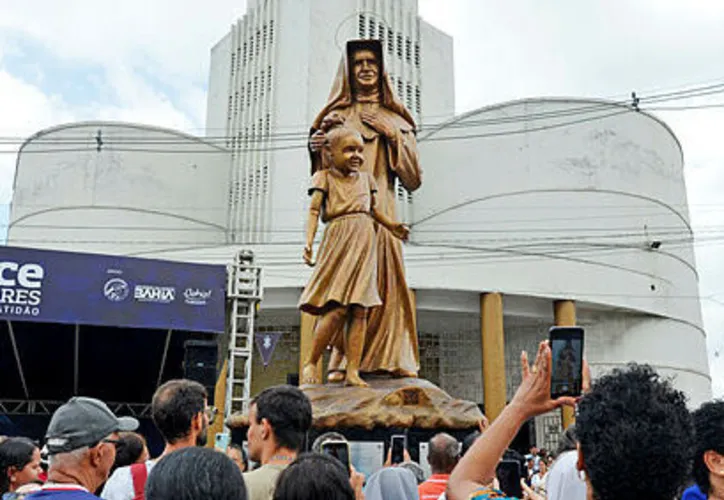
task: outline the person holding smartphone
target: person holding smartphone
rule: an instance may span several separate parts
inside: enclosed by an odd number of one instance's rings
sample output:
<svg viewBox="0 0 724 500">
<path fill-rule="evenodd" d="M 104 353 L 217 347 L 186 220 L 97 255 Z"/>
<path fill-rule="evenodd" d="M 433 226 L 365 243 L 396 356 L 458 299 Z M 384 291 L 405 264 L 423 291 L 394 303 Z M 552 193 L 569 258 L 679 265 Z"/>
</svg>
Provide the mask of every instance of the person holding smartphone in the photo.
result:
<svg viewBox="0 0 724 500">
<path fill-rule="evenodd" d="M 590 374 L 584 360 L 581 380 L 583 392 L 587 394 L 580 400 L 576 424 L 580 445 L 578 452 L 577 469 L 585 478 L 589 496 L 601 500 L 618 500 L 622 498 L 676 498 L 688 480 L 687 466 L 693 439 L 692 420 L 687 408 L 685 394 L 674 389 L 669 381 L 661 378 L 651 367 L 633 363 L 600 378 L 589 392 Z M 503 493 L 486 486 L 491 482 L 501 455 L 527 420 L 565 405 L 575 406 L 577 398 L 566 396 L 551 398 L 552 355 L 548 340 L 540 343 L 534 366 L 529 365 L 526 353 L 522 352 L 522 382 L 511 402 L 463 458 L 451 475 L 447 491 L 447 500 L 480 500 L 506 497 Z M 529 498 L 543 498 L 526 488 Z M 657 474 L 651 475 L 651 463 L 656 463 Z"/>
</svg>

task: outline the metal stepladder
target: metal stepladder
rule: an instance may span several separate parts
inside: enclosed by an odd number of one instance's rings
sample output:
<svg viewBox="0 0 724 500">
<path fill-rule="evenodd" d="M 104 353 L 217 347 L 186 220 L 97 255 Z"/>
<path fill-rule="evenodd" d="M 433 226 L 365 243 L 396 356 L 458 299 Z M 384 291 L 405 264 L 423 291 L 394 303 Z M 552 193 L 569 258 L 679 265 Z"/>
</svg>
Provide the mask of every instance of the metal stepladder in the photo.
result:
<svg viewBox="0 0 724 500">
<path fill-rule="evenodd" d="M 227 298 L 230 304 L 230 329 L 229 333 L 227 381 L 224 411 L 224 422 L 233 413 L 248 414 L 251 392 L 252 364 L 252 357 L 254 345 L 254 321 L 256 312 L 263 295 L 261 280 L 261 267 L 254 265 L 254 256 L 252 251 L 242 250 L 236 256 L 234 262 L 229 268 L 227 286 Z"/>
</svg>

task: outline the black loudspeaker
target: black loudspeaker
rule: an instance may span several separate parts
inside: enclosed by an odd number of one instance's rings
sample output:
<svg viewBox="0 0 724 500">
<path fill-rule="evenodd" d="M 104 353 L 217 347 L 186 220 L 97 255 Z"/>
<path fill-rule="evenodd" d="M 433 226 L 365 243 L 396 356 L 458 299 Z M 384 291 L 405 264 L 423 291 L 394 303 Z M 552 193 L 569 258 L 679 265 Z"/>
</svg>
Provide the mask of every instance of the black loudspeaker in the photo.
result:
<svg viewBox="0 0 724 500">
<path fill-rule="evenodd" d="M 206 388 L 208 396 L 208 403 L 210 406 L 214 404 L 214 399 L 215 387 L 217 379 L 218 346 L 217 341 L 190 340 L 184 343 L 184 356 L 183 369 L 185 378 L 199 382 Z"/>
<path fill-rule="evenodd" d="M 300 378 L 299 373 L 287 373 L 286 380 L 286 384 L 294 386 L 298 386 Z"/>
</svg>

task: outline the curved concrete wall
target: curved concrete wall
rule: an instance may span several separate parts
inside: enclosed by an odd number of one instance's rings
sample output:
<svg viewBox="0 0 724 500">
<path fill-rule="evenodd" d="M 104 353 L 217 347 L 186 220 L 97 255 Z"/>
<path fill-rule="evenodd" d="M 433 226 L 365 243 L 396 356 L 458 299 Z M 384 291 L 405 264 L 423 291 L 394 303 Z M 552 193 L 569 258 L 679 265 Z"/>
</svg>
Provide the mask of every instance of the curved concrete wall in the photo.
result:
<svg viewBox="0 0 724 500">
<path fill-rule="evenodd" d="M 174 131 L 122 123 L 88 122 L 62 126 L 39 132 L 24 144 L 18 156 L 8 240 L 10 245 L 98 252 L 121 253 L 222 244 L 226 242 L 229 187 L 229 158 L 226 150 Z M 100 130 L 103 145 L 98 152 L 96 137 Z"/>
<path fill-rule="evenodd" d="M 593 366 L 612 367 L 633 360 L 649 362 L 665 373 L 675 374 L 679 385 L 699 402 L 710 393 L 705 339 L 698 296 L 698 283 L 683 172 L 683 159 L 679 143 L 665 124 L 650 116 L 616 104 L 583 100 L 542 99 L 515 102 L 477 110 L 419 137 L 425 168 L 423 187 L 416 195 L 412 245 L 408 257 L 409 280 L 413 288 L 435 290 L 498 291 L 510 295 L 574 300 L 611 311 L 591 324 L 589 350 Z"/>
</svg>

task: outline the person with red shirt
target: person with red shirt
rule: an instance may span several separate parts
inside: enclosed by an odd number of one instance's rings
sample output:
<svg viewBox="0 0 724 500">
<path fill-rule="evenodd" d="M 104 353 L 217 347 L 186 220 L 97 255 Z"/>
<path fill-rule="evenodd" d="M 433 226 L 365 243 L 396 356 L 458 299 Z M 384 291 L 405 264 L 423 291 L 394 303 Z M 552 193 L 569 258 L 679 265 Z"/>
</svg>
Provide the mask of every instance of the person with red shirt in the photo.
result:
<svg viewBox="0 0 724 500">
<path fill-rule="evenodd" d="M 420 500 L 437 500 L 446 490 L 450 474 L 457 464 L 459 459 L 460 446 L 456 439 L 447 433 L 437 433 L 429 442 L 428 462 L 431 468 L 432 474 L 427 480 L 418 486 L 418 491 Z"/>
</svg>

